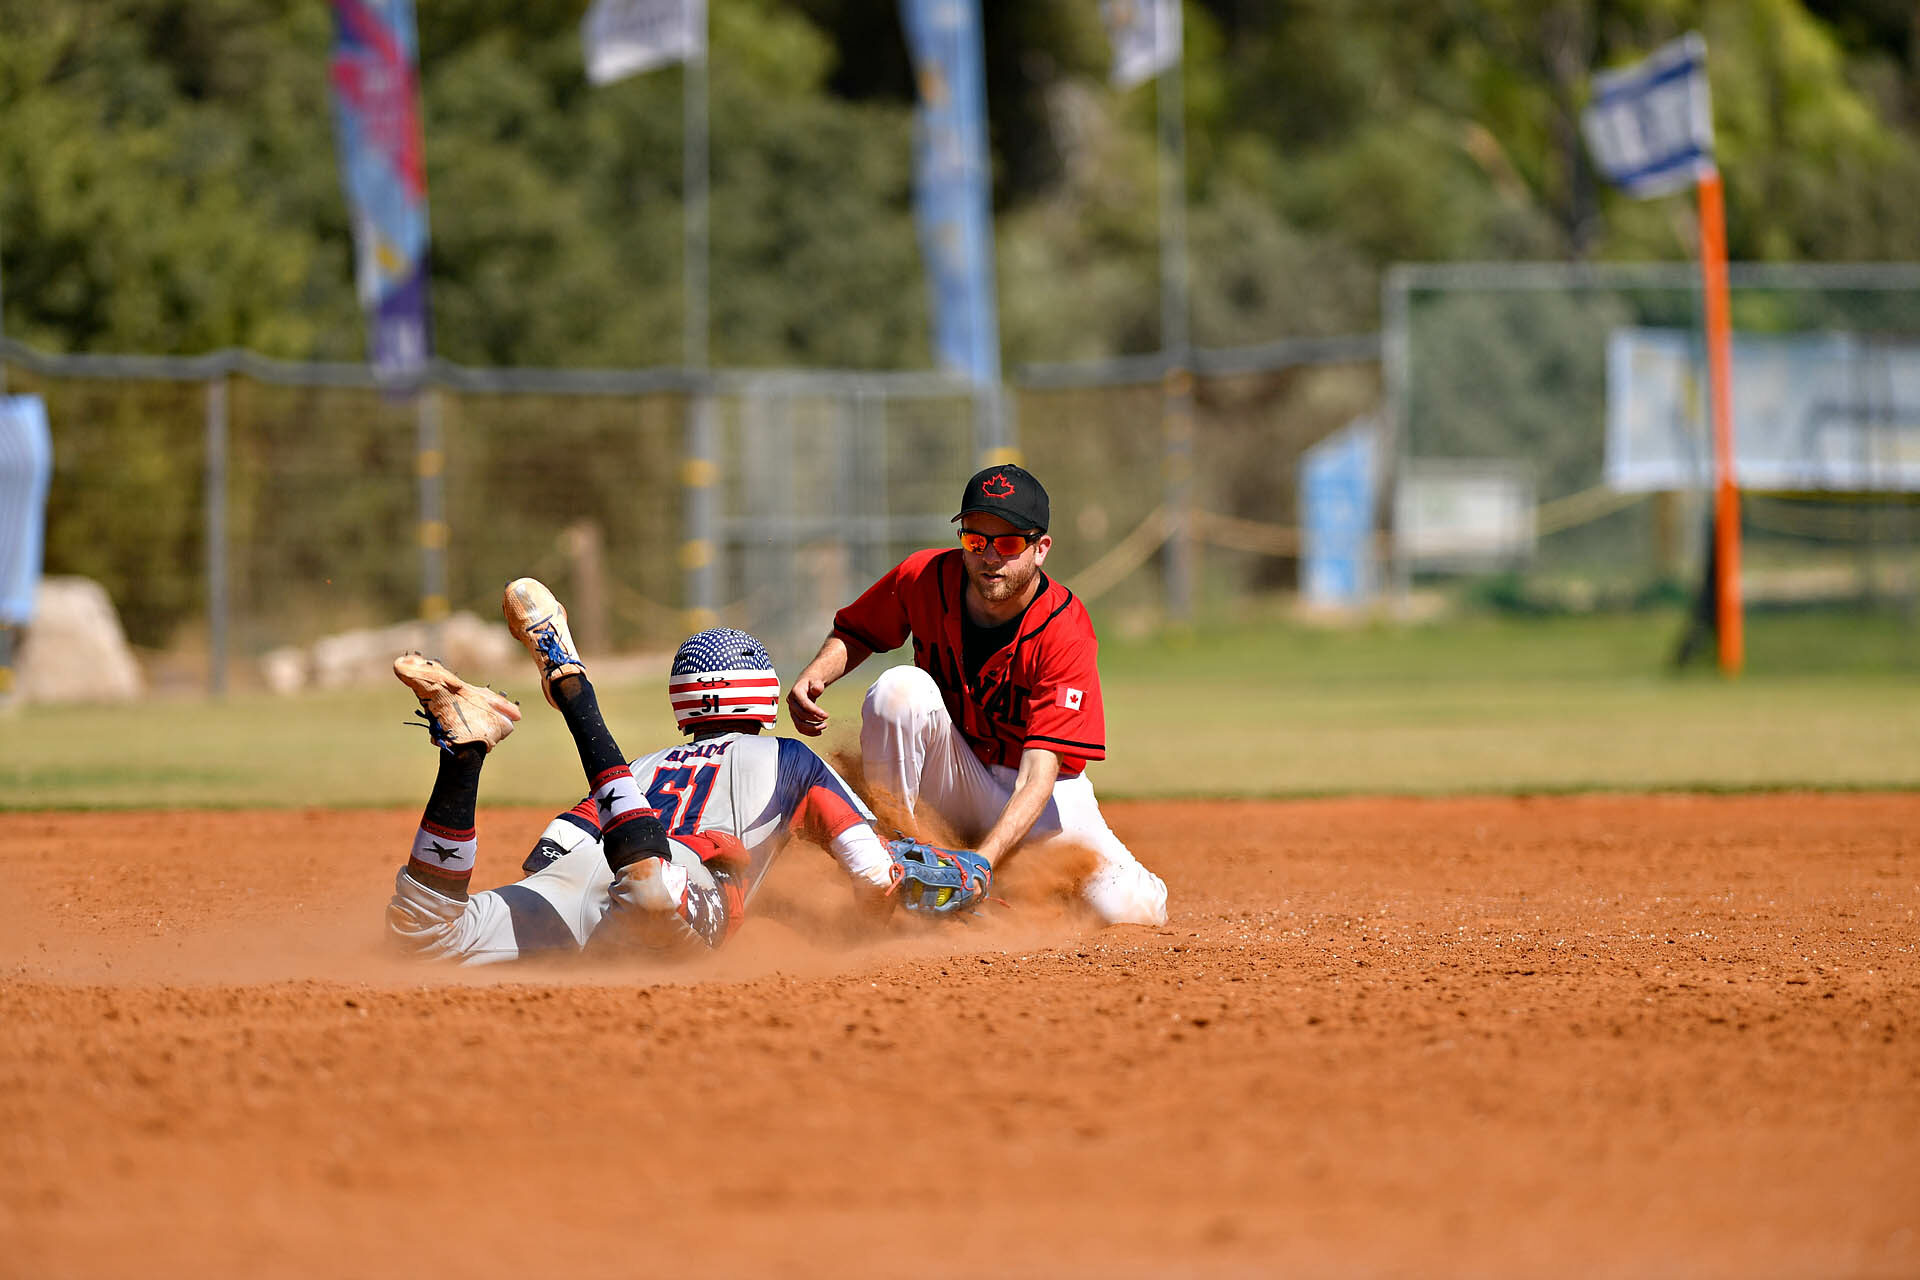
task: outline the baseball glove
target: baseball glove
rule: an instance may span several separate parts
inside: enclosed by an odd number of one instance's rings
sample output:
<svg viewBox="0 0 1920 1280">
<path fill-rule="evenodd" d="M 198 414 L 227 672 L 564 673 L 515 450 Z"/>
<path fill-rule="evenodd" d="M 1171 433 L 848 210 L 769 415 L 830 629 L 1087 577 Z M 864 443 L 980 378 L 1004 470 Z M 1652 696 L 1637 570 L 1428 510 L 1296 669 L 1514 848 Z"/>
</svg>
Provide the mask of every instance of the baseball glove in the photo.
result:
<svg viewBox="0 0 1920 1280">
<path fill-rule="evenodd" d="M 975 852 L 940 848 L 903 835 L 886 844 L 894 864 L 898 898 L 903 909 L 920 914 L 940 916 L 974 913 L 988 895 L 992 866 Z"/>
</svg>

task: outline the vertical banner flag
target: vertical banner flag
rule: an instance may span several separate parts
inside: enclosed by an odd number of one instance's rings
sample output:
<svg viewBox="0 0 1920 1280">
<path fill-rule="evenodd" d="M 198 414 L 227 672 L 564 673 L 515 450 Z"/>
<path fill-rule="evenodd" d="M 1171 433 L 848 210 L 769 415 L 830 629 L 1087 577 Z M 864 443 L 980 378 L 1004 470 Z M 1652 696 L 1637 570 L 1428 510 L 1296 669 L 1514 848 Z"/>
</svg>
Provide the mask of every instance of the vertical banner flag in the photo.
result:
<svg viewBox="0 0 1920 1280">
<path fill-rule="evenodd" d="M 1301 513 L 1301 596 L 1310 605 L 1339 607 L 1365 604 L 1376 591 L 1374 531 L 1377 480 L 1380 468 L 1382 433 L 1376 421 L 1362 417 L 1311 447 L 1303 454 L 1299 474 L 1298 500 Z"/>
<path fill-rule="evenodd" d="M 902 21 L 919 88 L 916 139 L 917 217 L 934 310 L 934 347 L 939 364 L 978 385 L 998 386 L 1000 365 L 981 36 L 978 0 L 901 0 Z"/>
<path fill-rule="evenodd" d="M 662 65 L 693 59 L 704 53 L 707 27 L 706 0 L 594 0 L 581 26 L 588 79 L 595 85 L 604 85 Z"/>
<path fill-rule="evenodd" d="M 1182 37 L 1180 0 L 1101 0 L 1101 12 L 1106 23 L 1113 52 L 1111 83 L 1123 92 L 1156 77 L 1180 59 Z"/>
<path fill-rule="evenodd" d="M 0 396 L 0 627 L 23 627 L 33 620 L 36 591 L 41 574 L 45 508 L 52 468 L 52 451 L 46 408 L 40 396 Z"/>
<path fill-rule="evenodd" d="M 1743 619 L 1739 589 L 1740 542 L 1738 493 L 1734 479 L 1734 426 L 1732 418 L 1732 349 L 1723 184 L 1714 161 L 1714 141 L 1704 39 L 1692 32 L 1630 67 L 1594 77 L 1594 98 L 1581 120 L 1595 163 L 1608 179 L 1635 197 L 1657 197 L 1696 185 L 1699 237 L 1715 464 L 1714 612 L 1721 670 L 1729 676 L 1739 673 L 1744 661 Z"/>
<path fill-rule="evenodd" d="M 391 385 L 418 381 L 429 354 L 427 279 L 428 220 L 423 135 L 418 103 L 415 25 L 411 0 L 332 0 L 336 35 L 329 70 L 338 154 L 355 240 L 357 290 L 371 327 L 370 359 L 378 379 Z"/>
<path fill-rule="evenodd" d="M 1655 197 L 1682 190 L 1713 170 L 1713 135 L 1704 40 L 1695 32 L 1666 45 L 1633 67 L 1593 77 L 1593 101 L 1583 115 L 1582 125 L 1594 160 L 1607 179 L 1637 198 Z"/>
</svg>

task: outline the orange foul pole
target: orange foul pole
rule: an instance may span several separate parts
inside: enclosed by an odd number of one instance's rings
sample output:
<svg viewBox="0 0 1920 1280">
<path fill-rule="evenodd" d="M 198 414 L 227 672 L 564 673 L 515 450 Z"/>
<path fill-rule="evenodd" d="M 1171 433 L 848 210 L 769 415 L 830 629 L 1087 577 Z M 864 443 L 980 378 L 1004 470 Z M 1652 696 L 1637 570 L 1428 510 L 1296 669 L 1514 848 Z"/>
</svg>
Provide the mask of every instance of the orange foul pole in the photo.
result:
<svg viewBox="0 0 1920 1280">
<path fill-rule="evenodd" d="M 1743 617 L 1740 592 L 1740 539 L 1738 494 L 1734 476 L 1734 446 L 1732 412 L 1731 329 L 1722 180 L 1717 169 L 1710 169 L 1698 180 L 1697 189 L 1710 394 L 1715 464 L 1715 512 L 1716 614 L 1719 664 L 1724 676 L 1738 676 L 1744 662 Z"/>
</svg>

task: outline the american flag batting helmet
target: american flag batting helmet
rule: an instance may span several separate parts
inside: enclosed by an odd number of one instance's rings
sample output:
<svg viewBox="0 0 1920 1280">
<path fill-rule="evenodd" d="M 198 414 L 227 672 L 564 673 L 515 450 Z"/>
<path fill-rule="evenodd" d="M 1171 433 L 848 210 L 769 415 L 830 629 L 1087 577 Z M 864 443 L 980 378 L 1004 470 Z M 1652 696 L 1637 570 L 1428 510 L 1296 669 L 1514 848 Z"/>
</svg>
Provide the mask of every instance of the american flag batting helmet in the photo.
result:
<svg viewBox="0 0 1920 1280">
<path fill-rule="evenodd" d="M 767 725 L 775 724 L 780 683 L 769 653 L 761 642 L 747 633 L 727 627 L 702 631 L 686 639 L 675 653 L 669 680 L 669 694 L 679 728 L 690 733 L 704 721 L 748 720 Z"/>
</svg>

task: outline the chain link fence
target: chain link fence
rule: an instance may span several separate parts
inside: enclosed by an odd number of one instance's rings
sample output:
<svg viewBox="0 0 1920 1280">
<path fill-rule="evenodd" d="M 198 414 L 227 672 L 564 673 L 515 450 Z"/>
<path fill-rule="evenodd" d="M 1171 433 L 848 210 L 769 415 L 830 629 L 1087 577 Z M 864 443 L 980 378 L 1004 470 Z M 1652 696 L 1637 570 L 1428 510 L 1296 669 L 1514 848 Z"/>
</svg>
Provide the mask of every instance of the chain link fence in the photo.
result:
<svg viewBox="0 0 1920 1280">
<path fill-rule="evenodd" d="M 836 609 L 911 549 L 952 542 L 952 506 L 975 463 L 975 405 L 965 389 L 932 374 L 720 371 L 708 382 L 716 451 L 710 476 L 689 465 L 685 443 L 699 385 L 678 371 L 473 371 L 437 364 L 429 401 L 385 396 L 360 366 L 283 364 L 236 352 L 194 359 L 50 357 L 9 342 L 0 346 L 8 390 L 46 397 L 54 437 L 55 478 L 48 506 L 47 573 L 91 576 L 106 586 L 158 686 L 244 688 L 258 684 L 263 656 L 339 633 L 459 610 L 496 619 L 500 585 L 521 573 L 543 577 L 574 604 L 577 638 L 592 652 L 663 653 L 687 633 L 688 482 L 709 480 L 718 502 L 712 537 L 719 621 L 760 633 L 787 670 L 810 657 Z M 1192 531 L 1199 554 L 1195 608 L 1202 618 L 1230 615 L 1292 586 L 1295 460 L 1304 447 L 1379 400 L 1377 341 L 1362 337 L 1194 355 Z M 1147 628 L 1163 618 L 1168 515 L 1167 365 L 1150 359 L 1026 370 L 1009 394 L 1023 460 L 1049 484 L 1056 516 L 1052 573 L 1085 590 L 1103 627 Z"/>
<path fill-rule="evenodd" d="M 788 670 L 809 656 L 837 607 L 913 548 L 950 543 L 952 503 L 976 463 L 976 406 L 964 387 L 930 374 L 721 371 L 702 383 L 679 371 L 469 370 L 437 363 L 429 401 L 387 397 L 360 366 L 282 364 L 237 352 L 192 359 L 53 357 L 0 343 L 8 389 L 46 397 L 56 450 L 46 544 L 47 572 L 84 574 L 105 584 L 158 685 L 247 688 L 268 653 L 346 631 L 460 610 L 495 619 L 501 583 L 527 572 L 549 580 L 573 603 L 582 646 L 610 654 L 664 653 L 690 627 L 689 556 L 710 555 L 714 616 L 762 635 Z M 1386 282 L 1384 334 L 1192 353 L 1185 371 L 1156 356 L 1016 370 L 1007 403 L 1022 460 L 1049 484 L 1056 518 L 1050 571 L 1084 595 L 1106 633 L 1143 631 L 1167 620 L 1170 600 L 1189 599 L 1195 623 L 1268 615 L 1296 584 L 1298 464 L 1305 449 L 1384 400 L 1396 447 L 1381 540 L 1399 586 L 1529 610 L 1679 604 L 1697 588 L 1706 541 L 1705 488 L 1622 493 L 1607 482 L 1607 343 L 1622 328 L 1695 328 L 1698 282 L 1686 265 L 1586 267 L 1504 265 L 1398 268 Z M 1743 500 L 1748 600 L 1844 599 L 1914 612 L 1920 573 L 1920 510 L 1905 492 L 1749 492 Z M 1742 335 L 1844 333 L 1881 343 L 1920 342 L 1920 267 L 1734 267 L 1733 318 Z M 1408 495 L 1496 512 L 1510 541 L 1423 548 Z M 1866 426 L 1898 452 L 1916 428 L 1896 405 Z M 712 418 L 707 459 L 688 457 L 689 418 L 705 391 Z M 1168 410 L 1190 385 L 1191 424 Z M 711 495 L 707 527 L 690 493 Z M 1186 586 L 1170 592 L 1177 548 Z"/>
<path fill-rule="evenodd" d="M 1698 342 L 1699 274 L 1687 265 L 1460 264 L 1395 268 L 1386 284 L 1384 340 L 1389 413 L 1397 434 L 1396 576 L 1401 592 L 1429 586 L 1530 611 L 1674 603 L 1694 594 L 1704 573 L 1712 478 L 1704 438 L 1694 441 L 1696 466 L 1688 484 L 1627 491 L 1608 470 L 1609 349 L 1638 333 L 1669 334 L 1680 348 Z M 1887 478 L 1846 491 L 1815 481 L 1743 493 L 1743 588 L 1751 608 L 1840 602 L 1912 613 L 1920 575 L 1920 508 L 1901 480 Z M 1920 344 L 1920 266 L 1899 264 L 1736 266 L 1729 273 L 1736 340 L 1845 341 L 1882 354 Z M 1877 458 L 1920 460 L 1920 407 L 1880 376 L 1836 370 L 1829 361 L 1804 364 L 1843 385 L 1841 399 L 1813 411 L 1845 420 L 1846 449 Z M 1785 363 L 1771 394 L 1736 404 L 1735 436 L 1797 393 Z M 1457 538 L 1449 544 L 1432 527 L 1451 503 Z M 1806 466 L 1823 465 L 1809 444 Z"/>
</svg>

